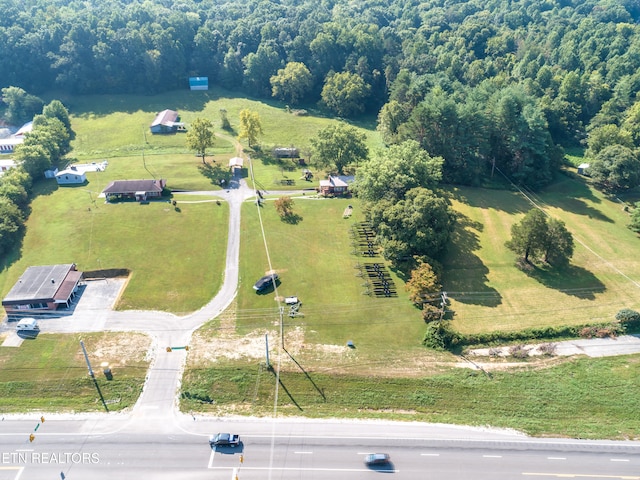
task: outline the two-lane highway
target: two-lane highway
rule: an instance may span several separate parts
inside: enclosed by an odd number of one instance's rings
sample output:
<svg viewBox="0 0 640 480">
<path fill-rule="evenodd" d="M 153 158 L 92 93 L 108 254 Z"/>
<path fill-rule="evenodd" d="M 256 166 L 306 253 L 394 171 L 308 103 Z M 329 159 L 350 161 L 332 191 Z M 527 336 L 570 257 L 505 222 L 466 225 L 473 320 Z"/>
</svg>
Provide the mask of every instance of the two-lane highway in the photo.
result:
<svg viewBox="0 0 640 480">
<path fill-rule="evenodd" d="M 640 442 L 592 442 L 571 440 L 533 439 L 511 432 L 412 423 L 339 421 L 221 420 L 181 417 L 156 433 L 137 422 L 103 417 L 103 421 L 87 420 L 47 420 L 33 443 L 21 432 L 31 424 L 23 420 L 5 420 L 0 425 L 0 480 L 39 480 L 61 478 L 61 473 L 68 479 L 111 479 L 128 480 L 177 478 L 235 480 L 281 479 L 354 480 L 377 478 L 382 472 L 403 480 L 422 478 L 492 480 L 578 478 L 640 480 Z M 241 434 L 241 447 L 210 449 L 207 436 L 218 431 L 228 431 Z M 364 455 L 376 452 L 389 453 L 392 459 L 390 465 L 371 468 L 364 465 Z"/>
</svg>

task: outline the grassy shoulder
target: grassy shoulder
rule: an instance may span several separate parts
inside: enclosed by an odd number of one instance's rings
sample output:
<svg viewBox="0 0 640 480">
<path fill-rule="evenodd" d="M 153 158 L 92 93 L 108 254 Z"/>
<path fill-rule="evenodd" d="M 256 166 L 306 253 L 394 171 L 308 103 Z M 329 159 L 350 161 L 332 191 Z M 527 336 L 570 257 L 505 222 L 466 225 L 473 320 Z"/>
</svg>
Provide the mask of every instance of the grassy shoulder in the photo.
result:
<svg viewBox="0 0 640 480">
<path fill-rule="evenodd" d="M 319 418 L 371 418 L 513 428 L 535 436 L 553 436 L 598 439 L 638 439 L 640 430 L 640 421 L 633 414 L 640 406 L 636 393 L 640 387 L 640 358 L 634 356 L 603 359 L 574 359 L 552 366 L 512 371 L 495 371 L 489 376 L 479 371 L 456 368 L 421 377 L 392 377 L 361 375 L 357 372 L 319 371 L 306 366 L 281 370 L 278 400 L 278 414 Z M 229 414 L 272 415 L 276 380 L 274 373 L 255 362 L 222 362 L 215 368 L 190 369 L 184 379 L 182 409 L 221 415 Z M 207 391 L 212 403 L 198 396 L 197 391 Z"/>
<path fill-rule="evenodd" d="M 5 347 L 0 349 L 0 410 L 5 413 L 32 411 L 43 412 L 55 412 L 104 411 L 104 407 L 89 374 L 79 341 L 84 342 L 100 389 L 110 411 L 118 411 L 133 406 L 141 393 L 149 364 L 146 354 L 151 343 L 149 338 L 143 334 L 106 332 L 100 333 L 66 335 L 60 334 L 39 334 L 37 340 L 25 340 L 20 347 Z M 114 378 L 108 381 L 99 366 L 104 362 L 108 363 Z"/>
</svg>

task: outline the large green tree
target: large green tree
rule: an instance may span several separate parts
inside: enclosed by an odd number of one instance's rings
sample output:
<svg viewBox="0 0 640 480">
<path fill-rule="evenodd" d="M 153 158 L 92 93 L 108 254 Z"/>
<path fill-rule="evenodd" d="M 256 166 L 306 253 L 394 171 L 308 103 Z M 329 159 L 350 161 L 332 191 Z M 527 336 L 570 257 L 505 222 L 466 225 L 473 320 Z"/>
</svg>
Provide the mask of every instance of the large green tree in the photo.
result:
<svg viewBox="0 0 640 480">
<path fill-rule="evenodd" d="M 377 239 L 383 250 L 383 256 L 396 264 L 414 256 L 428 256 L 432 258 L 436 258 L 443 253 L 448 242 L 455 222 L 455 216 L 446 199 L 423 187 L 417 187 L 408 191 L 403 199 L 399 201 L 386 198 L 380 201 L 372 203 L 366 213 L 367 218 L 377 234 Z"/>
<path fill-rule="evenodd" d="M 404 198 L 405 193 L 415 187 L 436 188 L 442 177 L 442 167 L 443 161 L 441 157 L 432 158 L 415 140 L 408 140 L 400 144 L 378 150 L 372 158 L 359 167 L 355 186 L 358 196 L 367 202 L 374 202 L 386 198 L 397 200 Z"/>
<path fill-rule="evenodd" d="M 573 237 L 561 220 L 550 218 L 548 222 L 547 236 L 544 251 L 544 261 L 553 265 L 565 265 L 573 255 L 574 247 Z"/>
<path fill-rule="evenodd" d="M 511 239 L 506 242 L 506 246 L 520 256 L 525 262 L 542 261 L 557 266 L 566 264 L 572 256 L 574 247 L 572 235 L 566 228 L 562 221 L 555 219 L 548 219 L 544 212 L 539 209 L 535 208 L 529 211 L 520 222 L 511 226 Z"/>
<path fill-rule="evenodd" d="M 540 209 L 531 209 L 520 222 L 511 226 L 511 239 L 505 244 L 509 249 L 522 256 L 525 262 L 529 262 L 531 257 L 538 257 L 544 250 L 547 239 L 547 232 L 548 228 L 546 215 Z"/>
<path fill-rule="evenodd" d="M 346 117 L 350 117 L 361 113 L 365 110 L 366 102 L 371 92 L 371 87 L 364 81 L 360 75 L 348 72 L 342 72 L 327 76 L 321 95 L 323 102 L 333 111 L 340 116 Z"/>
<path fill-rule="evenodd" d="M 304 63 L 300 62 L 288 62 L 284 68 L 277 71 L 277 74 L 270 77 L 270 81 L 273 97 L 294 105 L 298 104 L 305 99 L 306 95 L 311 91 L 314 81 L 311 73 Z"/>
<path fill-rule="evenodd" d="M 28 93 L 20 87 L 11 86 L 2 89 L 2 99 L 6 105 L 5 118 L 8 123 L 14 125 L 20 125 L 33 119 L 34 116 L 42 111 L 44 102 L 39 98 Z"/>
<path fill-rule="evenodd" d="M 590 161 L 589 174 L 595 181 L 606 189 L 614 191 L 630 189 L 640 185 L 640 161 L 637 150 L 633 150 L 623 145 L 615 144 L 604 148 Z"/>
<path fill-rule="evenodd" d="M 366 136 L 355 128 L 344 123 L 340 123 L 335 125 L 331 125 L 319 131 L 316 137 L 312 138 L 310 142 L 313 150 L 313 163 L 320 168 L 332 170 L 340 174 L 344 173 L 347 168 L 364 160 L 368 157 L 369 151 L 366 145 Z"/>
<path fill-rule="evenodd" d="M 74 133 L 71 126 L 71 122 L 68 111 L 61 101 L 57 100 L 52 100 L 50 103 L 44 106 L 42 113 L 46 118 L 51 119 L 55 118 L 62 122 L 69 135 L 70 140 L 73 140 L 74 136 Z"/>
<path fill-rule="evenodd" d="M 206 150 L 210 148 L 214 145 L 214 137 L 213 126 L 210 120 L 202 118 L 196 118 L 192 123 L 186 134 L 186 146 L 191 150 L 195 151 L 197 155 L 202 157 L 202 162 L 205 163 Z"/>
<path fill-rule="evenodd" d="M 9 198 L 0 196 L 0 255 L 4 254 L 16 246 L 20 239 L 22 230 L 24 226 L 24 221 L 22 213 L 17 205 L 12 202 Z"/>
<path fill-rule="evenodd" d="M 14 154 L 14 158 L 19 165 L 30 175 L 33 180 L 37 180 L 44 177 L 44 172 L 52 166 L 51 157 L 45 148 L 38 144 L 33 144 L 31 145 L 26 143 L 16 146 Z"/>
</svg>

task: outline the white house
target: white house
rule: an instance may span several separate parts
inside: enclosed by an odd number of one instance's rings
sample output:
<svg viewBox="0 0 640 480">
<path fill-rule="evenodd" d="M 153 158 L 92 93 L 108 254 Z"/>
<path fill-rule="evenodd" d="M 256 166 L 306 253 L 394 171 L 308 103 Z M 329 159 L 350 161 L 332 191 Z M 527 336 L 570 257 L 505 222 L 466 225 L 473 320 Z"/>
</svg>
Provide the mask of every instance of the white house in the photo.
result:
<svg viewBox="0 0 640 480">
<path fill-rule="evenodd" d="M 71 167 L 55 174 L 56 180 L 59 185 L 75 185 L 82 184 L 87 182 L 86 174 Z"/>
<path fill-rule="evenodd" d="M 11 168 L 15 167 L 16 165 L 15 161 L 12 159 L 0 159 L 0 176 L 1 176 L 7 171 Z"/>
</svg>

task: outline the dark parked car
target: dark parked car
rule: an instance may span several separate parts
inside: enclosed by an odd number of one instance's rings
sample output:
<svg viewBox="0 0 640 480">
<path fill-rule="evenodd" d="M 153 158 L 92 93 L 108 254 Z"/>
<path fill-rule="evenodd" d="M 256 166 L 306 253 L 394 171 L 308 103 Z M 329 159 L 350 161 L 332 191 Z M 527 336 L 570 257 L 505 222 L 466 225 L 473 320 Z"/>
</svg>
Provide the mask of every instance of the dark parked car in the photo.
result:
<svg viewBox="0 0 640 480">
<path fill-rule="evenodd" d="M 273 282 L 278 280 L 279 278 L 278 274 L 274 274 L 265 276 L 261 278 L 254 284 L 253 289 L 259 292 L 266 290 L 272 286 L 273 286 Z"/>
<path fill-rule="evenodd" d="M 385 464 L 389 463 L 390 459 L 389 455 L 385 453 L 375 453 L 373 454 L 369 454 L 366 456 L 364 461 L 366 465 L 378 465 Z"/>
</svg>

